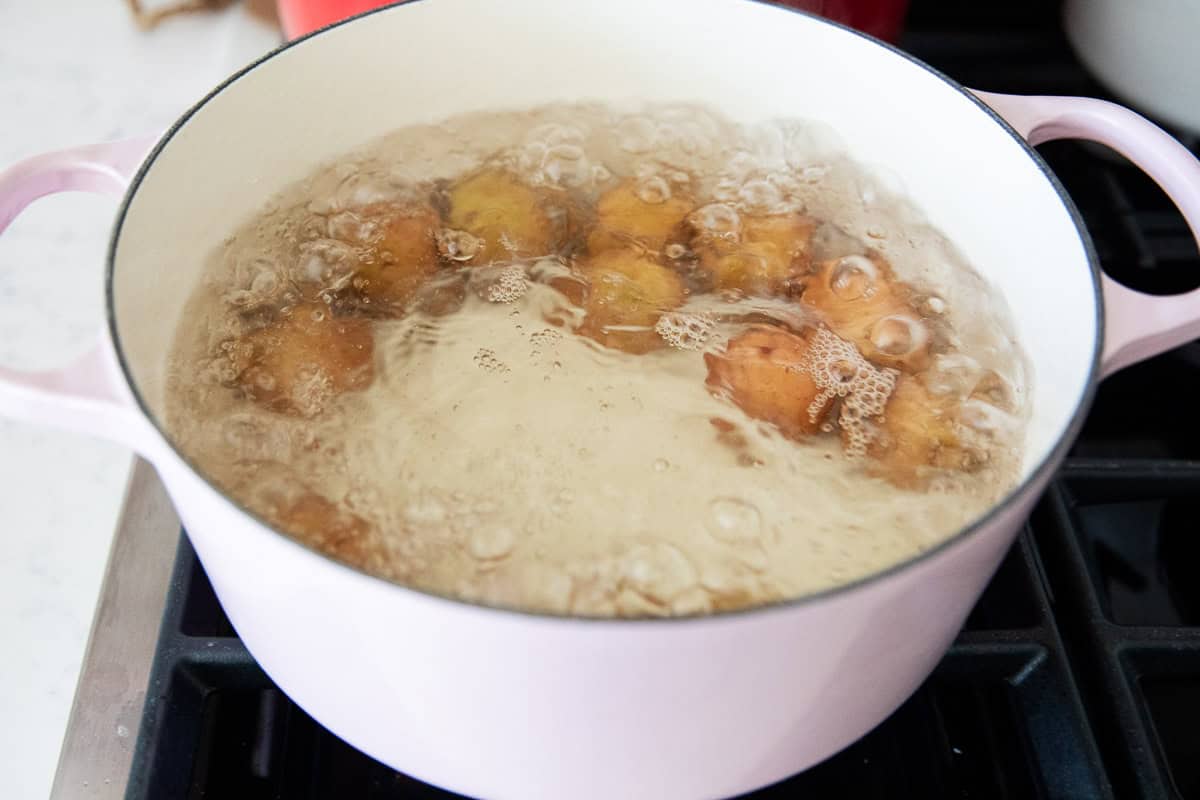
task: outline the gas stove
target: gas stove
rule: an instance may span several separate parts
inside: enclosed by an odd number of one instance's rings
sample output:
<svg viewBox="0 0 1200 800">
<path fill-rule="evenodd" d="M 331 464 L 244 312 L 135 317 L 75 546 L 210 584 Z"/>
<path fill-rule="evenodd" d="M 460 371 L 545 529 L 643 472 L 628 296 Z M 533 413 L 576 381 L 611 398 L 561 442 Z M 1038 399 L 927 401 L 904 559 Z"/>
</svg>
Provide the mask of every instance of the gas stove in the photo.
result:
<svg viewBox="0 0 1200 800">
<path fill-rule="evenodd" d="M 1200 798 L 1200 583 L 1188 579 L 1200 550 L 1193 528 L 1200 509 L 1200 430 L 1191 398 L 1179 389 L 1200 377 L 1200 344 L 1192 343 L 1104 381 L 1082 435 L 955 642 L 929 680 L 886 722 L 844 751 L 796 777 L 749 796 L 756 798 Z M 455 797 L 369 759 L 322 728 L 273 685 L 246 650 L 226 617 L 150 469 L 139 464 L 130 485 L 52 796 L 56 798 L 370 798 L 377 800 Z M 1079 66 L 1061 33 L 1055 2 L 948 4 L 914 1 L 903 47 L 968 86 L 1002 93 L 1107 95 Z M 1152 182 L 1117 156 L 1093 146 L 1057 141 L 1040 150 L 1078 204 L 1108 274 L 1142 291 L 1171 294 L 1200 286 L 1200 256 L 1183 220 Z M 1197 140 L 1179 135 L 1196 152 Z"/>
</svg>

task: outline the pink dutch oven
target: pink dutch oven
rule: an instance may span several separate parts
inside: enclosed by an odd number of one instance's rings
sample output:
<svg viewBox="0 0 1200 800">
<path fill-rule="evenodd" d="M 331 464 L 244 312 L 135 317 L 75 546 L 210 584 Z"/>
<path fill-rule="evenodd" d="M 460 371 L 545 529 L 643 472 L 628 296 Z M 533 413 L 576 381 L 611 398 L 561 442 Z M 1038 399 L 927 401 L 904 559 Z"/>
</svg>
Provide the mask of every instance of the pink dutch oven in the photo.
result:
<svg viewBox="0 0 1200 800">
<path fill-rule="evenodd" d="M 763 4 L 733 0 L 503 0 L 425 0 L 376 11 L 287 45 L 229 79 L 159 138 L 96 145 L 34 157 L 0 174 L 0 228 L 40 195 L 67 190 L 105 191 L 121 198 L 107 265 L 107 323 L 93 350 L 71 366 L 45 373 L 0 370 L 0 413 L 99 434 L 126 444 L 156 464 L 226 611 L 251 652 L 278 685 L 315 718 L 361 751 L 421 779 L 470 795 L 503 798 L 696 798 L 734 795 L 779 780 L 844 748 L 889 715 L 917 688 L 945 652 L 1078 430 L 1097 383 L 1104 375 L 1200 335 L 1200 294 L 1152 298 L 1122 287 L 1101 274 L 1078 213 L 1030 145 L 1067 136 L 1102 141 L 1129 156 L 1159 182 L 1195 227 L 1200 220 L 1200 164 L 1160 129 L 1124 108 L 1095 100 L 974 94 L 902 53 L 822 19 Z M 594 621 L 503 611 L 437 597 L 376 579 L 306 549 L 239 507 L 193 467 L 162 430 L 166 352 L 205 255 L 278 189 L 330 158 L 390 129 L 470 110 L 522 107 L 573 99 L 703 102 L 743 122 L 792 115 L 832 124 L 857 160 L 884 169 L 1006 297 L 1033 367 L 1033 414 L 1021 482 L 1001 503 L 939 547 L 873 577 L 825 593 L 755 610 L 682 620 Z"/>
</svg>

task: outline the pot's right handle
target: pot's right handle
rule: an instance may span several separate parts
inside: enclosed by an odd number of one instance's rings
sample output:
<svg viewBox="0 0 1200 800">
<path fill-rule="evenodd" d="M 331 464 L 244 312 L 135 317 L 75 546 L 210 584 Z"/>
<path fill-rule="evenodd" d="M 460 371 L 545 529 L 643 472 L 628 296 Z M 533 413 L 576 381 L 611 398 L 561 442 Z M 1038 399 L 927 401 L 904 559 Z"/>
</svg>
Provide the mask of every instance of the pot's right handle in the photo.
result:
<svg viewBox="0 0 1200 800">
<path fill-rule="evenodd" d="M 1156 125 L 1131 110 L 1107 101 L 1076 97 L 1026 96 L 973 92 L 997 112 L 1033 145 L 1061 138 L 1080 138 L 1102 143 L 1121 153 L 1154 179 L 1181 211 L 1193 234 L 1200 243 L 1200 162 L 1182 145 Z M 1105 375 L 1195 339 L 1200 333 L 1200 289 L 1174 296 L 1151 296 L 1125 287 L 1106 276 L 1102 276 L 1105 322 L 1102 368 Z"/>
<path fill-rule="evenodd" d="M 108 337 L 102 333 L 88 352 L 66 367 L 36 372 L 0 367 L 0 415 L 101 436 L 141 450 L 143 423 L 115 366 L 113 349 Z M 119 196 L 124 193 L 133 174 L 155 139 L 142 138 L 80 147 L 34 156 L 0 172 L 0 234 L 32 201 L 52 193 L 67 191 L 86 191 Z"/>
</svg>

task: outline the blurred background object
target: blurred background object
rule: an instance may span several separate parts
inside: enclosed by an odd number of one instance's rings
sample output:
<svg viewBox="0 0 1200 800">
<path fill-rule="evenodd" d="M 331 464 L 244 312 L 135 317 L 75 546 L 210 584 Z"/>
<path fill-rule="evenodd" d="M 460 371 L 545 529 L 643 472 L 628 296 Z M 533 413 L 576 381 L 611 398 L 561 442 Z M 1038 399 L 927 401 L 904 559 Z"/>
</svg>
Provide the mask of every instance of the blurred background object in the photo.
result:
<svg viewBox="0 0 1200 800">
<path fill-rule="evenodd" d="M 233 0 L 176 0 L 159 4 L 155 4 L 149 0 L 126 0 L 135 20 L 139 26 L 145 29 L 151 29 L 165 19 L 181 14 L 207 10 L 216 10 L 229 4 Z"/>
<path fill-rule="evenodd" d="M 218 11 L 232 4 L 236 0 L 161 0 L 157 3 L 152 0 L 126 0 L 136 22 L 142 29 L 152 29 L 165 19 L 183 14 L 206 11 Z M 245 0 L 244 5 L 249 13 L 263 21 L 272 24 L 278 23 L 274 0 Z"/>
<path fill-rule="evenodd" d="M 813 12 L 894 44 L 901 34 L 909 0 L 780 0 L 777 4 Z"/>
<path fill-rule="evenodd" d="M 393 0 L 278 0 L 278 14 L 284 33 L 288 39 L 292 39 L 345 18 L 382 6 L 390 4 Z"/>
<path fill-rule="evenodd" d="M 899 37 L 909 0 L 778 0 L 777 4 L 814 12 L 855 28 L 874 36 L 893 42 Z M 389 0 L 278 0 L 278 11 L 284 32 L 289 39 L 297 37 L 344 18 L 381 6 L 389 4 Z M 207 0 L 218 3 L 222 0 Z"/>
<path fill-rule="evenodd" d="M 1197 37 L 1200 32 L 1200 3 L 1195 0 L 1067 0 L 1064 7 L 1064 23 L 1069 41 L 1086 68 L 1121 99 L 1171 124 L 1187 128 L 1194 133 L 1200 132 L 1200 52 L 1197 48 Z"/>
</svg>

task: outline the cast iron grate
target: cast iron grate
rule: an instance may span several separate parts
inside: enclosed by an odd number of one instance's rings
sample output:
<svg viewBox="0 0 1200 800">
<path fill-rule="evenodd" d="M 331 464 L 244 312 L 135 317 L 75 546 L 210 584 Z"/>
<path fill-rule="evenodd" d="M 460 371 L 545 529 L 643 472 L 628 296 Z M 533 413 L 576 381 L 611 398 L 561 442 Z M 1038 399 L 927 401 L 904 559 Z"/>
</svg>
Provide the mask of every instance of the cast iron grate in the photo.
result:
<svg viewBox="0 0 1200 800">
<path fill-rule="evenodd" d="M 1200 798 L 1200 584 L 1188 578 L 1200 549 L 1192 521 L 1200 505 L 1200 430 L 1186 386 L 1200 378 L 1200 345 L 1191 344 L 1105 380 L 1072 455 L 968 620 L 967 626 L 930 679 L 892 717 L 851 747 L 805 773 L 750 796 L 767 800 L 795 798 L 1101 798 Z M 128 800 L 231 798 L 284 800 L 453 798 L 367 758 L 323 729 L 272 685 L 237 639 L 188 543 L 182 540 L 129 783 Z M 1057 4 L 1038 0 L 960 4 L 914 0 L 905 47 L 966 85 L 993 91 L 1104 95 L 1075 61 L 1059 28 Z M 1107 272 L 1123 283 L 1153 293 L 1177 292 L 1200 285 L 1200 256 L 1181 218 L 1154 184 L 1119 158 L 1094 147 L 1062 142 L 1045 145 L 1041 153 L 1079 206 Z"/>
</svg>

